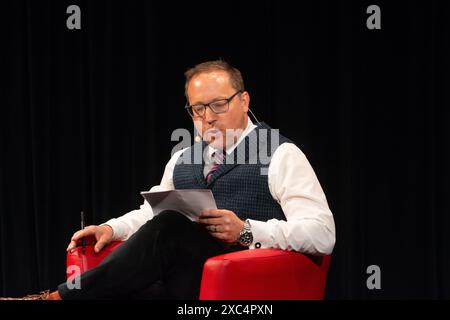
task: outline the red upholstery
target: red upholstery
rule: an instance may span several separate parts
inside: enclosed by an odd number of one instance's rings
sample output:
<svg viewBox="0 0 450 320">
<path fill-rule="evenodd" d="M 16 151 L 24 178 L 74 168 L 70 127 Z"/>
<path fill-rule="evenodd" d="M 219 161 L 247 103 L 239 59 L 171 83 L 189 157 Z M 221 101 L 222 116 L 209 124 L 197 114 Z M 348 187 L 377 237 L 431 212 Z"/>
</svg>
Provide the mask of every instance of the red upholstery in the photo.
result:
<svg viewBox="0 0 450 320">
<path fill-rule="evenodd" d="M 217 256 L 209 259 L 204 266 L 201 286 L 200 299 L 205 300 L 233 300 L 237 299 L 248 300 L 272 300 L 323 299 L 326 282 L 327 273 L 330 261 L 330 256 L 318 257 L 310 257 L 296 252 L 271 249 L 257 249 L 240 251 Z"/>
<path fill-rule="evenodd" d="M 240 251 L 212 257 L 205 262 L 202 278 L 200 294 L 200 300 L 232 300 L 236 299 L 261 300 L 286 300 L 309 299 L 323 299 L 330 260 L 330 256 L 314 257 L 295 252 L 272 249 L 256 249 Z M 88 270 L 96 266 L 111 252 L 121 244 L 121 242 L 112 242 L 99 253 L 95 255 L 92 244 L 85 247 L 85 253 L 80 246 L 67 254 L 67 267 L 75 265 L 79 267 L 81 272 Z M 67 276 L 71 276 L 68 271 Z"/>
<path fill-rule="evenodd" d="M 86 245 L 84 253 L 83 252 L 82 247 L 78 247 L 71 252 L 68 252 L 66 261 L 67 265 L 67 278 L 72 275 L 73 270 L 70 269 L 69 266 L 77 266 L 80 272 L 82 273 L 96 266 L 107 256 L 120 245 L 123 243 L 119 241 L 113 241 L 108 245 L 103 248 L 98 254 L 95 254 L 93 245 Z"/>
</svg>

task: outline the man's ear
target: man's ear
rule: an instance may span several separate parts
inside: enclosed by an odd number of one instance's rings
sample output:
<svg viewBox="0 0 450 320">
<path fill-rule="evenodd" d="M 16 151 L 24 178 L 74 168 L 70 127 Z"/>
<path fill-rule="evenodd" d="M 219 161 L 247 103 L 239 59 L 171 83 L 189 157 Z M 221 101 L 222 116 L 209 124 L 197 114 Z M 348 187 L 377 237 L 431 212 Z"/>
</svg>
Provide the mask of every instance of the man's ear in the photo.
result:
<svg viewBox="0 0 450 320">
<path fill-rule="evenodd" d="M 243 110 L 244 112 L 248 112 L 249 108 L 250 100 L 250 96 L 247 91 L 245 91 L 241 93 L 241 97 L 240 97 L 243 104 Z"/>
</svg>

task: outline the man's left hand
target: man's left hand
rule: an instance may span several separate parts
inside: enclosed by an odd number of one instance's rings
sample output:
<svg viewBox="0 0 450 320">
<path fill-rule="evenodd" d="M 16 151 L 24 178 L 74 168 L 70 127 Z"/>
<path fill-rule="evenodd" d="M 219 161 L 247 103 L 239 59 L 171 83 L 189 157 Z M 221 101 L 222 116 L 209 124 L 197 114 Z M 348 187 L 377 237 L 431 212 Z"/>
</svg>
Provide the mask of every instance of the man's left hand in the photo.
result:
<svg viewBox="0 0 450 320">
<path fill-rule="evenodd" d="M 229 210 L 223 209 L 204 209 L 199 219 L 199 223 L 203 224 L 206 228 L 211 234 L 213 236 L 227 243 L 235 243 L 238 241 L 240 232 L 243 230 L 244 223 L 235 213 Z"/>
</svg>

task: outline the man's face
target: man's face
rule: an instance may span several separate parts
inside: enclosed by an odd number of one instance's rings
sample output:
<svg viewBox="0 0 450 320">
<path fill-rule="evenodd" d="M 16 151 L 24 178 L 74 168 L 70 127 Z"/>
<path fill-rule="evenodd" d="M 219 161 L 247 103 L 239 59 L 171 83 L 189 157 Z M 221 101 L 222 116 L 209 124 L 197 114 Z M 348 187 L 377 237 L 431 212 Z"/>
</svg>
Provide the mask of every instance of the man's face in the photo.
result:
<svg viewBox="0 0 450 320">
<path fill-rule="evenodd" d="M 206 108 L 204 116 L 201 118 L 193 117 L 194 124 L 197 130 L 202 136 L 205 141 L 215 148 L 220 148 L 233 144 L 237 138 L 226 140 L 226 129 L 239 129 L 244 130 L 247 125 L 247 115 L 250 97 L 246 91 L 237 95 L 230 101 L 228 112 L 217 114 L 212 111 L 209 107 Z M 207 104 L 214 101 L 231 97 L 237 90 L 232 87 L 228 73 L 224 71 L 210 71 L 212 72 L 202 73 L 195 76 L 189 82 L 187 91 L 189 99 L 188 103 L 191 105 L 202 104 Z"/>
</svg>

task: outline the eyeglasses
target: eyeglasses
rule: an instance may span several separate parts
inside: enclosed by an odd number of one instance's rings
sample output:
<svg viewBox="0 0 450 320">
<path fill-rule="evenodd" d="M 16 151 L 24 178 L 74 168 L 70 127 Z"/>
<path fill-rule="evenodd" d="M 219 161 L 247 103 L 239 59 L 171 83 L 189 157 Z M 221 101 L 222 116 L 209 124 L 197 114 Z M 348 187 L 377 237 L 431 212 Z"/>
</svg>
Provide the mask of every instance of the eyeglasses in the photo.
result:
<svg viewBox="0 0 450 320">
<path fill-rule="evenodd" d="M 229 104 L 234 97 L 240 93 L 242 93 L 242 91 L 237 91 L 237 92 L 233 94 L 233 95 L 226 99 L 224 99 L 216 100 L 207 104 L 186 105 L 185 108 L 188 112 L 190 116 L 196 118 L 200 118 L 204 117 L 206 111 L 206 107 L 209 107 L 213 112 L 217 114 L 224 113 L 228 112 L 229 108 Z"/>
</svg>

